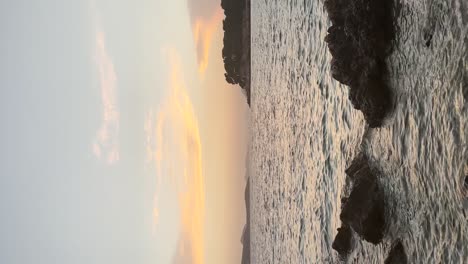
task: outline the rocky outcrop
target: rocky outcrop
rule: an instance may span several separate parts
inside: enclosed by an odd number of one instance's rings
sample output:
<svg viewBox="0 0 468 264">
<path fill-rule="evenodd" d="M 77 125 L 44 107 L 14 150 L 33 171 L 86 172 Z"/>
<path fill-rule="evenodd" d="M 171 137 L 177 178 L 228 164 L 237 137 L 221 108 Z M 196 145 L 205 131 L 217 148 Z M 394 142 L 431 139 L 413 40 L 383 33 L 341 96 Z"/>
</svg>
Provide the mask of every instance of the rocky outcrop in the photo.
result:
<svg viewBox="0 0 468 264">
<path fill-rule="evenodd" d="M 352 163 L 352 164 L 347 170 L 347 174 L 353 181 L 351 192 L 349 196 L 345 201 L 340 217 L 342 222 L 350 227 L 365 240 L 374 244 L 380 243 L 384 234 L 385 224 L 384 199 L 382 191 L 378 183 L 377 177 L 373 170 L 370 168 L 368 158 L 364 155 L 359 155 Z"/>
<path fill-rule="evenodd" d="M 242 246 L 243 244 L 242 255 L 241 264 L 250 264 L 251 253 L 250 250 L 250 178 L 247 179 L 247 184 L 246 184 L 244 196 L 245 196 L 246 216 L 246 224 L 244 228 L 241 240 Z"/>
<path fill-rule="evenodd" d="M 359 172 L 361 169 L 370 170 L 368 158 L 362 153 L 359 154 L 354 158 L 351 164 L 345 171 L 346 175 L 352 180 L 356 180 L 356 177 L 359 177 Z"/>
<path fill-rule="evenodd" d="M 234 85 L 237 84 L 241 87 L 243 92 L 246 96 L 248 105 L 250 106 L 250 91 L 251 69 L 251 15 L 251 5 L 250 0 L 221 0 L 221 6 L 224 11 L 225 18 L 223 21 L 223 27 L 224 33 L 222 55 L 225 71 L 224 75 L 227 82 Z"/>
<path fill-rule="evenodd" d="M 341 226 L 343 227 L 338 228 L 338 232 L 333 242 L 332 247 L 333 249 L 337 251 L 341 259 L 346 259 L 349 254 L 353 251 L 355 243 L 354 238 L 353 232 L 349 226 L 345 224 Z"/>
<path fill-rule="evenodd" d="M 391 108 L 392 102 L 391 91 L 385 80 L 387 69 L 386 71 L 385 59 L 390 54 L 394 33 L 392 0 L 356 0 L 352 1 L 342 0 L 325 0 L 325 6 L 332 24 L 325 39 L 333 58 L 331 62 L 331 70 L 333 78 L 350 87 L 349 97 L 354 107 L 363 112 L 364 116 L 370 127 L 378 127 L 382 125 L 383 120 Z"/>
<path fill-rule="evenodd" d="M 396 241 L 398 242 L 395 242 L 387 258 L 384 263 L 385 264 L 406 264 L 408 263 L 408 259 L 401 241 Z"/>
</svg>

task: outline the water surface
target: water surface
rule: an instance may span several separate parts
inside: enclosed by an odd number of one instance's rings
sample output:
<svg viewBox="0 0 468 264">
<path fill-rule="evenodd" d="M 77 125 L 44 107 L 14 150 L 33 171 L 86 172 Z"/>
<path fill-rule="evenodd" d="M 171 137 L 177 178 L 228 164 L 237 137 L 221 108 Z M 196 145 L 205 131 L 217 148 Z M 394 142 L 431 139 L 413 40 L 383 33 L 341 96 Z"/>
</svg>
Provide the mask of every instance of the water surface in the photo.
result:
<svg viewBox="0 0 468 264">
<path fill-rule="evenodd" d="M 362 114 L 354 109 L 348 99 L 348 88 L 331 79 L 330 68 L 331 56 L 323 39 L 330 24 L 322 1 L 256 1 L 252 1 L 252 135 L 250 149 L 252 232 L 252 263 L 335 263 L 339 258 L 331 247 L 339 225 L 340 201 L 345 183 L 345 170 L 362 147 L 383 174 L 379 179 L 384 189 L 387 204 L 386 213 L 388 232 L 382 244 L 375 246 L 366 242 L 359 242 L 349 263 L 383 263 L 394 239 L 401 238 L 411 263 L 468 263 L 468 225 L 463 210 L 463 178 L 468 172 L 468 105 L 467 101 L 468 87 L 468 13 L 466 1 L 402 1 L 394 52 L 388 59 L 390 76 L 388 81 L 395 93 L 395 107 L 382 128 L 367 130 Z M 432 36 L 427 47 L 428 34 Z"/>
</svg>

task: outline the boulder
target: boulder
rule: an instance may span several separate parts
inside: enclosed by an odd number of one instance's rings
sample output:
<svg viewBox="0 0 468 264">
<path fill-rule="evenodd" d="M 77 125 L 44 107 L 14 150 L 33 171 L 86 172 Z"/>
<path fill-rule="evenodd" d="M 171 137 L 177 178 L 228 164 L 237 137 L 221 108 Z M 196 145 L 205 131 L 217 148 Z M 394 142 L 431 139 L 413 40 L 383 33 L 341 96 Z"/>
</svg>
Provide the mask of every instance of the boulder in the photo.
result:
<svg viewBox="0 0 468 264">
<path fill-rule="evenodd" d="M 339 229 L 338 227 L 338 232 L 333 242 L 332 247 L 335 251 L 336 250 L 342 259 L 346 259 L 349 254 L 353 251 L 355 243 L 352 229 L 348 226 L 350 225 L 343 224 Z"/>
<path fill-rule="evenodd" d="M 368 159 L 363 155 L 359 155 L 352 163 L 352 164 L 347 170 L 348 175 L 350 175 L 354 182 L 350 194 L 343 207 L 340 216 L 342 222 L 350 227 L 365 240 L 374 244 L 380 243 L 384 235 L 385 223 L 384 199 L 382 191 L 379 185 L 377 177 L 368 164 Z"/>
<path fill-rule="evenodd" d="M 345 171 L 346 175 L 352 180 L 355 180 L 358 176 L 358 172 L 362 169 L 369 169 L 368 163 L 369 163 L 367 156 L 363 155 L 365 154 L 360 153 L 357 157 L 354 158 L 351 164 Z"/>
<path fill-rule="evenodd" d="M 408 259 L 401 241 L 396 241 L 398 242 L 395 242 L 387 258 L 384 263 L 385 264 L 406 264 L 408 263 Z"/>
<path fill-rule="evenodd" d="M 396 13 L 393 7 L 393 0 L 356 0 L 352 1 L 342 0 L 325 0 L 325 7 L 332 23 L 325 38 L 332 56 L 331 67 L 332 78 L 350 87 L 350 100 L 355 108 L 362 111 L 370 127 L 378 127 L 382 125 L 383 120 L 391 108 L 392 102 L 392 96 L 390 88 L 386 83 L 387 68 L 385 62 L 387 56 L 391 53 L 393 40 L 395 35 L 394 24 Z"/>
</svg>

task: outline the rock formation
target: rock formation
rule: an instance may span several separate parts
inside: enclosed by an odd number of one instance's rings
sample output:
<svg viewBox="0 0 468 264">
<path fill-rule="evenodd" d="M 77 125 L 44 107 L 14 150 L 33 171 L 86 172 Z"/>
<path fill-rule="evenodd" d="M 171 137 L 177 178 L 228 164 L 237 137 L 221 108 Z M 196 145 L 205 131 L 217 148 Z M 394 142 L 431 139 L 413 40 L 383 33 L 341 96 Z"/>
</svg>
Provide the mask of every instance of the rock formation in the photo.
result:
<svg viewBox="0 0 468 264">
<path fill-rule="evenodd" d="M 401 242 L 402 241 L 397 241 L 392 247 L 391 251 L 390 251 L 389 255 L 385 261 L 384 264 L 407 264 L 408 262 L 407 256 L 405 252 L 404 248 Z"/>
<path fill-rule="evenodd" d="M 247 102 L 250 106 L 250 90 L 251 68 L 251 19 L 250 15 L 251 5 L 250 0 L 221 0 L 221 6 L 224 10 L 225 18 L 223 21 L 223 27 L 224 33 L 222 55 L 225 71 L 225 78 L 228 83 L 233 85 L 238 84 L 242 89 L 247 98 Z"/>
<path fill-rule="evenodd" d="M 325 7 L 333 24 L 328 30 L 328 34 L 325 39 L 328 44 L 330 52 L 333 57 L 331 64 L 331 70 L 333 78 L 350 87 L 350 100 L 355 108 L 362 111 L 370 127 L 378 127 L 382 125 L 383 120 L 390 109 L 392 104 L 392 98 L 391 91 L 385 81 L 386 71 L 385 59 L 390 54 L 394 32 L 393 22 L 394 18 L 391 0 L 357 0 L 353 1 L 341 0 L 325 0 Z"/>
<path fill-rule="evenodd" d="M 354 248 L 354 244 L 355 244 L 353 232 L 349 226 L 345 224 L 341 226 L 343 227 L 338 228 L 338 232 L 333 242 L 332 247 L 332 248 L 338 252 L 340 256 L 343 260 L 347 258 L 347 256 L 351 253 Z"/>
<path fill-rule="evenodd" d="M 385 225 L 384 204 L 384 199 L 382 191 L 378 183 L 377 177 L 370 167 L 368 159 L 365 155 L 359 155 L 352 163 L 352 164 L 347 170 L 347 174 L 353 181 L 351 192 L 343 207 L 340 218 L 343 223 L 350 226 L 354 231 L 367 241 L 376 244 L 380 243 L 383 237 Z"/>
<path fill-rule="evenodd" d="M 246 186 L 244 195 L 245 195 L 246 217 L 246 224 L 244 227 L 243 233 L 242 235 L 241 242 L 243 246 L 241 264 L 250 264 L 250 260 L 251 256 L 250 251 L 250 177 L 249 179 L 248 177 Z"/>
</svg>

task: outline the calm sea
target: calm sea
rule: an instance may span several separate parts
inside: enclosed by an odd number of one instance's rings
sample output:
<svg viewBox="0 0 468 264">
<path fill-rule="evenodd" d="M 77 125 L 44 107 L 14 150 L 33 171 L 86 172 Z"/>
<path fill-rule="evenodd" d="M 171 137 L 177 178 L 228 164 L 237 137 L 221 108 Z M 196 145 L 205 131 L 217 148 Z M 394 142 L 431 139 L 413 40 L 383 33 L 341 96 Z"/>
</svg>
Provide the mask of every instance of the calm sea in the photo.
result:
<svg viewBox="0 0 468 264">
<path fill-rule="evenodd" d="M 367 130 L 362 114 L 354 109 L 348 99 L 348 88 L 331 79 L 330 68 L 331 57 L 324 41 L 330 23 L 321 0 L 316 1 L 308 0 L 252 0 L 252 90 L 251 117 L 252 131 L 249 151 L 250 161 L 252 225 L 251 229 L 252 263 L 337 263 L 339 258 L 331 246 L 339 226 L 340 200 L 345 182 L 345 170 L 357 153 L 361 146 L 382 172 L 381 183 L 384 188 L 388 232 L 381 244 L 376 246 L 359 241 L 349 263 L 383 263 L 394 240 L 401 239 L 411 263 L 468 263 L 468 217 L 468 208 L 463 209 L 463 181 L 468 172 L 468 15 L 467 0 L 437 1 L 402 1 L 395 50 L 388 60 L 390 71 L 390 84 L 395 94 L 395 107 L 382 128 Z M 432 35 L 430 46 L 426 46 L 427 35 Z"/>
</svg>

